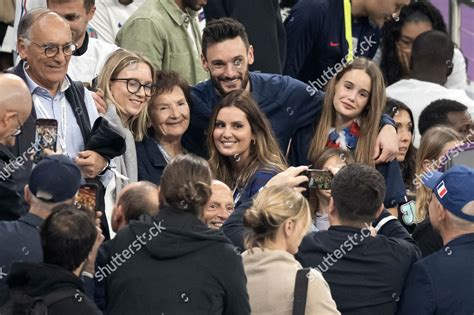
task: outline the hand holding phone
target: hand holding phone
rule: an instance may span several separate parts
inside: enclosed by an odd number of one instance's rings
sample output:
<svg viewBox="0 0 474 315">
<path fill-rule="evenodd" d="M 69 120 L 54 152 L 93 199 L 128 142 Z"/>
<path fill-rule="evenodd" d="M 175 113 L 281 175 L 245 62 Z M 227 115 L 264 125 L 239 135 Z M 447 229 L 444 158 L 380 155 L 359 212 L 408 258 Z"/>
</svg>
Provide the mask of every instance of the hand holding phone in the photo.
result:
<svg viewBox="0 0 474 315">
<path fill-rule="evenodd" d="M 34 163 L 38 163 L 42 159 L 43 155 L 43 151 L 47 149 L 53 152 L 56 151 L 58 131 L 58 123 L 56 119 L 37 119 L 36 121 L 35 144 L 41 149 L 35 152 L 34 159 Z"/>
</svg>

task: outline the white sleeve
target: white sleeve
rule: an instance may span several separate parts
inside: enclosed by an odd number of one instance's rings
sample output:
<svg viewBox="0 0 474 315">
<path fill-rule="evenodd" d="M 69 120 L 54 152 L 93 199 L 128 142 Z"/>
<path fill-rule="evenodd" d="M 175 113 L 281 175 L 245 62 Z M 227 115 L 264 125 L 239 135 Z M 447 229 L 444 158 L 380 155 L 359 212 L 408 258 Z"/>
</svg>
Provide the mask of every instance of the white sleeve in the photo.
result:
<svg viewBox="0 0 474 315">
<path fill-rule="evenodd" d="M 466 90 L 467 86 L 467 74 L 465 58 L 461 51 L 457 48 L 455 48 L 453 58 L 453 71 L 448 77 L 445 87 L 449 89 L 459 89 Z"/>
</svg>

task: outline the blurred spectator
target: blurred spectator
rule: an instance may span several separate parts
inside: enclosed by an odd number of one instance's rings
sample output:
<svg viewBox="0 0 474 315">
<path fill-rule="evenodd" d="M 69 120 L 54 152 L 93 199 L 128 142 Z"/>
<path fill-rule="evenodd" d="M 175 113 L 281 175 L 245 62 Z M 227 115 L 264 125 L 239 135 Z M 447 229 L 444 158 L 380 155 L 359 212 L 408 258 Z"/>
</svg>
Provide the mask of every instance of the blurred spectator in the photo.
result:
<svg viewBox="0 0 474 315">
<path fill-rule="evenodd" d="M 118 196 L 118 198 L 113 210 L 112 217 L 112 230 L 116 233 L 127 225 L 128 225 L 131 220 L 139 220 L 140 216 L 144 214 L 155 216 L 158 212 L 159 201 L 158 200 L 158 187 L 153 183 L 145 181 L 139 181 L 125 186 Z"/>
<path fill-rule="evenodd" d="M 116 43 L 123 48 L 144 53 L 150 59 L 157 69 L 178 71 L 189 83 L 194 84 L 207 79 L 207 75 L 200 63 L 201 39 L 201 33 L 196 17 L 199 10 L 206 4 L 208 0 L 191 0 L 187 1 L 175 0 L 151 0 L 146 2 L 133 13 L 118 32 L 116 39 Z"/>
<path fill-rule="evenodd" d="M 182 144 L 182 137 L 188 128 L 190 121 L 190 109 L 192 105 L 191 101 L 190 88 L 186 80 L 178 73 L 174 71 L 160 70 L 156 72 L 156 83 L 157 89 L 149 101 L 148 110 L 149 128 L 142 141 L 136 143 L 138 163 L 138 179 L 152 182 L 159 186 L 162 173 L 166 165 L 177 155 L 187 153 Z"/>
<path fill-rule="evenodd" d="M 207 156 L 206 148 L 201 145 L 205 140 L 209 120 L 212 115 L 214 108 L 225 95 L 231 91 L 243 89 L 253 96 L 261 111 L 267 116 L 283 153 L 293 149 L 290 145 L 290 140 L 298 129 L 312 127 L 321 109 L 323 98 L 323 93 L 315 90 L 309 86 L 287 76 L 265 74 L 248 71 L 248 66 L 254 62 L 254 53 L 242 24 L 231 18 L 222 18 L 208 22 L 203 34 L 202 55 L 203 66 L 210 74 L 210 79 L 193 87 L 192 93 L 194 105 L 191 112 L 193 117 L 189 129 L 184 138 L 184 143 L 189 150 L 202 156 Z M 384 126 L 381 139 L 383 150 L 383 156 L 388 157 L 391 146 L 389 143 L 392 139 Z M 297 163 L 301 160 L 306 160 L 306 152 L 291 152 L 292 159 L 290 163 Z"/>
<path fill-rule="evenodd" d="M 471 296 L 474 289 L 474 272 L 472 272 L 472 257 L 474 257 L 474 169 L 460 165 L 452 168 L 444 174 L 438 172 L 425 179 L 424 183 L 432 190 L 432 196 L 429 208 L 430 220 L 434 228 L 441 234 L 444 246 L 438 251 L 414 264 L 407 279 L 405 289 L 399 304 L 399 314 L 470 314 L 474 312 L 474 301 Z"/>
<path fill-rule="evenodd" d="M 87 32 L 87 27 L 89 22 L 93 17 L 96 11 L 95 0 L 47 0 L 48 9 L 59 14 L 69 23 L 73 36 L 73 40 L 76 44 L 76 48 L 68 66 L 68 74 L 73 80 L 85 82 L 91 87 L 93 84 L 93 80 L 97 78 L 101 71 L 110 54 L 118 48 L 116 45 L 107 43 L 103 41 L 90 37 Z"/>
<path fill-rule="evenodd" d="M 282 186 L 267 187 L 258 194 L 251 208 L 247 210 L 243 221 L 250 231 L 245 241 L 247 250 L 242 254 L 246 276 L 251 308 L 254 314 L 294 314 L 293 300 L 297 298 L 295 290 L 295 279 L 298 270 L 302 268 L 293 256 L 297 251 L 302 239 L 307 232 L 311 222 L 311 216 L 307 200 L 299 193 L 288 187 Z M 306 275 L 308 283 L 305 314 L 340 314 L 333 299 L 328 285 L 319 271 L 311 269 Z"/>
<path fill-rule="evenodd" d="M 293 7 L 288 18 L 285 22 L 287 34 L 287 55 L 284 73 L 312 85 L 316 89 L 322 90 L 331 78 L 356 56 L 366 57 L 370 59 L 374 56 L 379 45 L 380 29 L 384 22 L 393 17 L 397 18 L 401 8 L 405 5 L 409 4 L 410 0 L 386 0 L 382 1 L 364 0 L 359 1 L 339 0 L 299 0 Z"/>
<path fill-rule="evenodd" d="M 211 168 L 216 179 L 221 180 L 233 190 L 234 201 L 237 206 L 241 197 L 250 198 L 272 177 L 277 173 L 284 170 L 287 166 L 271 128 L 269 122 L 256 103 L 244 90 L 229 92 L 218 104 L 215 108 L 209 124 L 207 143 L 210 155 L 209 162 Z"/>
<path fill-rule="evenodd" d="M 146 134 L 148 102 L 155 91 L 154 78 L 154 68 L 150 61 L 138 54 L 120 48 L 112 54 L 104 66 L 98 81 L 98 87 L 103 91 L 107 109 L 104 116 L 125 138 L 126 148 L 125 153 L 112 159 L 114 167 L 114 175 L 107 186 L 105 197 L 105 213 L 109 222 L 111 222 L 112 209 L 123 186 L 138 181 L 138 166 L 135 142 L 143 139 Z"/>
<path fill-rule="evenodd" d="M 79 168 L 75 165 L 71 159 L 62 155 L 54 155 L 45 158 L 37 164 L 33 170 L 28 185 L 24 187 L 25 195 L 25 201 L 30 206 L 29 212 L 16 221 L 0 221 L 0 265 L 4 273 L 9 274 L 12 263 L 16 261 L 22 261 L 38 263 L 43 261 L 43 255 L 40 244 L 39 228 L 45 218 L 49 216 L 54 207 L 61 204 L 73 204 L 81 183 L 81 174 Z M 0 276 L 0 287 L 3 287 L 5 283 L 5 277 Z"/>
<path fill-rule="evenodd" d="M 92 214 L 79 210 L 71 205 L 63 205 L 54 209 L 41 226 L 41 247 L 44 254 L 44 263 L 17 262 L 12 267 L 12 271 L 8 277 L 7 282 L 11 293 L 15 292 L 19 297 L 12 294 L 11 298 L 14 303 L 16 302 L 14 314 L 37 312 L 28 308 L 21 309 L 21 305 L 26 300 L 25 295 L 38 300 L 43 300 L 47 310 L 47 314 L 69 314 L 73 315 L 86 314 L 102 314 L 94 303 L 85 293 L 83 284 L 80 277 L 91 255 L 96 252 L 103 238 L 94 224 Z M 42 305 L 41 301 L 36 303 Z"/>
<path fill-rule="evenodd" d="M 432 4 L 428 1 L 424 0 L 418 0 L 402 8 L 398 21 L 392 20 L 385 23 L 382 29 L 381 45 L 382 49 L 380 65 L 385 78 L 387 86 L 393 84 L 402 79 L 410 78 L 410 62 L 413 42 L 418 36 L 424 32 L 432 30 L 437 30 L 447 34 L 447 30 L 440 11 Z M 453 62 L 453 71 L 448 77 L 444 87 L 451 89 L 465 89 L 467 86 L 467 79 L 465 58 L 459 49 L 455 46 L 452 64 Z"/>
<path fill-rule="evenodd" d="M 329 203 L 331 195 L 331 190 L 315 189 L 310 188 L 308 193 L 312 214 L 312 224 L 313 222 L 312 231 L 327 230 L 330 226 L 328 213 Z M 327 170 L 331 167 L 336 167 L 341 168 L 342 166 L 354 163 L 354 159 L 351 152 L 336 148 L 326 148 L 312 164 L 311 168 L 318 170 Z"/>
<path fill-rule="evenodd" d="M 179 155 L 168 164 L 163 173 L 160 189 L 160 207 L 158 215 L 147 221 L 133 221 L 119 232 L 116 237 L 104 246 L 110 258 L 106 265 L 97 267 L 96 277 L 107 281 L 107 314 L 145 314 L 150 312 L 170 314 L 250 314 L 244 271 L 241 258 L 221 231 L 211 230 L 200 219 L 211 194 L 211 172 L 206 161 L 193 155 Z"/>
<path fill-rule="evenodd" d="M 95 0 L 96 10 L 93 18 L 90 20 L 89 25 L 93 30 L 98 39 L 111 44 L 115 44 L 115 38 L 118 32 L 128 19 L 146 0 Z"/>
<path fill-rule="evenodd" d="M 387 95 L 406 104 L 412 111 L 415 124 L 415 135 L 414 146 L 418 147 L 420 139 L 418 128 L 419 117 L 422 110 L 434 100 L 443 99 L 448 99 L 457 101 L 467 106 L 469 113 L 474 112 L 474 101 L 469 98 L 464 90 L 451 90 L 444 87 L 448 76 L 452 71 L 453 66 L 452 62 L 454 45 L 448 35 L 439 31 L 427 31 L 418 36 L 413 43 L 411 58 L 411 70 L 410 79 L 404 79 L 393 84 L 387 88 Z"/>
<path fill-rule="evenodd" d="M 441 163 L 441 158 L 450 150 L 454 148 L 461 143 L 462 137 L 457 131 L 447 126 L 435 126 L 426 131 L 422 137 L 419 149 L 418 150 L 416 160 L 416 173 L 414 181 L 416 192 L 416 212 L 411 215 L 412 221 L 418 223 L 412 237 L 417 243 L 424 257 L 438 250 L 442 247 L 442 240 L 438 233 L 434 231 L 428 217 L 428 210 L 431 199 L 431 193 L 428 188 L 421 184 L 420 180 L 427 176 L 432 176 L 432 173 L 437 170 Z"/>
<path fill-rule="evenodd" d="M 233 197 L 232 192 L 228 186 L 224 183 L 220 181 L 216 180 L 212 180 L 211 187 L 212 193 L 207 204 L 204 209 L 202 220 L 207 224 L 209 228 L 214 229 L 220 229 L 226 220 L 234 210 L 234 201 Z"/>
<path fill-rule="evenodd" d="M 338 308 L 344 314 L 394 314 L 397 306 L 397 299 L 401 294 L 405 279 L 412 265 L 419 257 L 419 250 L 406 230 L 383 206 L 385 187 L 382 175 L 370 166 L 359 164 L 352 164 L 342 168 L 335 176 L 332 182 L 329 210 L 329 220 L 331 224 L 329 230 L 311 233 L 304 238 L 296 257 L 303 267 L 316 266 L 323 273 Z M 371 233 L 373 225 L 378 234 L 373 237 Z"/>
<path fill-rule="evenodd" d="M 471 128 L 473 128 L 473 122 L 466 106 L 454 100 L 440 99 L 429 104 L 420 114 L 418 127 L 421 136 L 430 128 L 436 125 L 446 125 L 451 127 L 460 133 L 464 136 L 471 134 Z"/>
<path fill-rule="evenodd" d="M 257 1 L 249 0 L 241 0 L 237 1 L 227 0 L 221 0 L 219 1 L 210 1 L 204 8 L 205 15 L 207 20 L 216 19 L 224 17 L 231 17 L 243 24 L 249 37 L 249 41 L 258 53 L 255 57 L 255 62 L 249 66 L 251 71 L 258 71 L 268 73 L 281 74 L 282 72 L 285 60 L 286 42 L 285 32 L 280 11 L 279 0 L 261 0 Z"/>
<path fill-rule="evenodd" d="M 2 123 L 0 126 L 0 221 L 5 220 L 15 220 L 25 213 L 22 208 L 22 198 L 19 192 L 22 188 L 16 178 L 22 177 L 25 170 L 22 164 L 26 161 L 22 156 L 16 156 L 11 153 L 10 149 L 15 143 L 16 136 L 23 132 L 23 125 L 31 113 L 32 103 L 30 93 L 25 83 L 19 77 L 9 74 L 0 74 L 0 120 Z"/>
</svg>

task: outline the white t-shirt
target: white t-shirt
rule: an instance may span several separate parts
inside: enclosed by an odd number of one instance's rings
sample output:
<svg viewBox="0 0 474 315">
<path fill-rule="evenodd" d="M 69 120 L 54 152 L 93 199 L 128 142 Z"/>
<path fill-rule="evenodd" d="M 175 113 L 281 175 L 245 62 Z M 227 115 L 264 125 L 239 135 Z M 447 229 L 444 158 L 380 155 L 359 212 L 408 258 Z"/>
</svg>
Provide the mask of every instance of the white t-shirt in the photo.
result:
<svg viewBox="0 0 474 315">
<path fill-rule="evenodd" d="M 97 38 L 106 42 L 113 44 L 115 44 L 115 39 L 116 35 L 122 26 L 130 16 L 130 15 L 134 13 L 136 9 L 144 3 L 144 0 L 135 0 L 127 6 L 120 4 L 118 0 L 95 0 L 96 10 L 94 17 L 89 23 L 89 25 L 97 35 Z"/>
<path fill-rule="evenodd" d="M 412 111 L 414 119 L 414 130 L 415 135 L 414 146 L 418 148 L 420 140 L 420 135 L 418 129 L 418 123 L 419 117 L 423 109 L 427 107 L 432 102 L 439 99 L 447 99 L 457 101 L 468 107 L 468 111 L 473 117 L 474 113 L 474 101 L 466 95 L 465 90 L 457 89 L 448 89 L 445 87 L 434 83 L 412 79 L 401 80 L 386 88 L 387 96 L 405 103 Z"/>
</svg>

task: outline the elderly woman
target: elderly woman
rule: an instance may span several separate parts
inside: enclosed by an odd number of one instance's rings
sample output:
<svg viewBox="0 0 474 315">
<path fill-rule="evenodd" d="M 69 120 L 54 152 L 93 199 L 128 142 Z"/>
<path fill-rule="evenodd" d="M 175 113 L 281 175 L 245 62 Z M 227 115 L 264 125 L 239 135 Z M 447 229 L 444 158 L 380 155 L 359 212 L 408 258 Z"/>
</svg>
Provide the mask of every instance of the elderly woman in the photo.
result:
<svg viewBox="0 0 474 315">
<path fill-rule="evenodd" d="M 202 219 L 204 208 L 211 196 L 211 172 L 205 159 L 190 154 L 176 156 L 166 167 L 162 175 L 162 181 L 159 195 L 160 207 L 158 215 L 139 221 L 133 221 L 118 233 L 117 237 L 105 245 L 104 249 L 110 262 L 104 267 L 100 266 L 103 273 L 98 274 L 98 282 L 106 278 L 108 299 L 106 314 L 250 314 L 250 309 L 242 260 L 222 231 L 209 229 Z M 117 266 L 114 262 L 116 253 L 125 253 L 130 260 Z"/>
<path fill-rule="evenodd" d="M 190 117 L 190 109 L 191 99 L 189 85 L 177 72 L 169 71 L 158 71 L 156 74 L 156 82 L 157 90 L 151 99 L 148 110 L 150 127 L 143 141 L 136 143 L 138 162 L 138 179 L 152 182 L 159 185 L 161 176 L 165 167 L 175 156 L 186 152 L 182 145 L 181 140 L 183 135 L 189 127 Z"/>
</svg>

